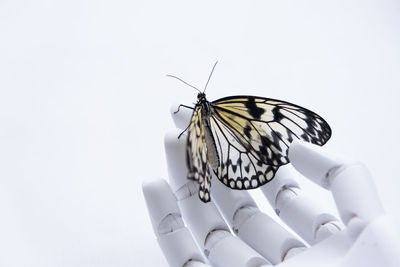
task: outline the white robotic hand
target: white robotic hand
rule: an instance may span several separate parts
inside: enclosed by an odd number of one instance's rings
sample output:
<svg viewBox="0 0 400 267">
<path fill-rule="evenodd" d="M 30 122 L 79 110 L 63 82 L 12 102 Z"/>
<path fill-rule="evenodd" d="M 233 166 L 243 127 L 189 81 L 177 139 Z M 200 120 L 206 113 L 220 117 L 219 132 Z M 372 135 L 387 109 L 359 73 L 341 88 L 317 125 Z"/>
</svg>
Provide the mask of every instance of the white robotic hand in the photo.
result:
<svg viewBox="0 0 400 267">
<path fill-rule="evenodd" d="M 400 266 L 400 235 L 392 220 L 383 210 L 371 178 L 366 168 L 360 163 L 342 160 L 327 154 L 322 148 L 298 141 L 293 142 L 289 150 L 289 158 L 293 166 L 306 177 L 323 187 L 331 191 L 343 223 L 325 211 L 301 193 L 301 189 L 295 181 L 290 166 L 281 167 L 272 181 L 260 188 L 281 219 L 307 243 L 301 241 L 267 215 L 259 210 L 247 191 L 232 190 L 220 183 L 216 176 L 212 178 L 211 202 L 205 204 L 198 198 L 198 184 L 186 179 L 185 148 L 186 140 L 185 135 L 178 139 L 180 131 L 176 130 L 165 136 L 165 144 L 169 174 L 169 184 L 161 179 L 143 184 L 143 189 L 154 231 L 160 246 L 170 266 L 219 266 L 223 267 L 268 266 L 273 265 L 290 267 L 299 266 Z M 178 128 L 185 128 L 189 121 L 191 113 L 182 111 L 172 115 Z"/>
</svg>

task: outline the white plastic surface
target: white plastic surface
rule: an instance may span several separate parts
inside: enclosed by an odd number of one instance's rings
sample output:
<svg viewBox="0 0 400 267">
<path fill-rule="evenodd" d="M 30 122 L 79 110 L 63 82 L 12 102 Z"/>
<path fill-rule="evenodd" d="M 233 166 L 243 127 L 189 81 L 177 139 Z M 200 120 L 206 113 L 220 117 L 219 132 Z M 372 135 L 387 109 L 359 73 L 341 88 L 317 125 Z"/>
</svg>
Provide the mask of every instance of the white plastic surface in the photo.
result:
<svg viewBox="0 0 400 267">
<path fill-rule="evenodd" d="M 346 256 L 343 261 L 342 267 L 351 267 L 355 266 L 372 267 L 379 266 L 392 267 L 396 267 L 400 266 L 400 243 L 399 245 L 400 237 L 399 228 L 394 224 L 394 220 L 388 215 L 378 217 L 370 222 L 361 233 Z"/>
<path fill-rule="evenodd" d="M 158 236 L 158 242 L 168 262 L 171 267 L 181 267 L 190 260 L 193 260 L 205 262 L 205 260 L 199 250 L 187 228 L 182 228 L 167 234 Z"/>
<path fill-rule="evenodd" d="M 349 239 L 346 232 L 342 231 L 316 244 L 304 251 L 298 254 L 294 257 L 289 258 L 276 267 L 320 267 L 339 267 L 342 262 L 344 256 L 345 256 L 352 245 L 352 243 Z M 354 265 L 354 267 L 358 267 L 358 265 Z"/>
<path fill-rule="evenodd" d="M 229 232 L 229 228 L 219 213 L 215 206 L 212 202 L 203 203 L 196 194 L 190 197 L 182 200 L 178 202 L 184 218 L 187 225 L 192 231 L 195 238 L 201 248 L 204 249 L 205 240 L 207 236 L 211 231 L 216 230 L 225 230 Z"/>
<path fill-rule="evenodd" d="M 348 160 L 340 159 L 338 157 L 333 155 L 329 155 L 325 152 L 322 152 L 323 148 L 306 142 L 295 139 L 290 146 L 288 154 L 291 163 L 299 172 L 312 181 L 325 188 L 329 186 L 326 179 L 326 175 L 331 169 L 340 165 Z"/>
<path fill-rule="evenodd" d="M 317 227 L 315 235 L 315 242 L 319 242 L 329 237 L 330 236 L 339 232 L 342 231 L 343 227 L 343 225 L 341 222 L 337 221 L 329 221 L 325 223 L 323 223 L 318 227 Z"/>
<path fill-rule="evenodd" d="M 286 205 L 292 201 L 296 198 L 297 198 L 301 191 L 300 188 L 295 187 L 291 187 L 283 186 L 276 196 L 275 205 L 275 211 L 278 216 L 280 215 L 280 211 L 286 207 Z"/>
<path fill-rule="evenodd" d="M 157 238 L 159 245 L 163 252 L 170 266 L 175 267 L 180 267 L 190 260 L 196 260 L 202 262 L 206 262 L 193 239 L 192 235 L 188 230 L 181 222 L 181 218 L 180 211 L 177 205 L 176 200 L 169 186 L 165 180 L 160 179 L 143 184 L 143 191 L 153 227 L 154 232 Z M 163 220 L 166 218 L 176 218 L 177 222 L 169 220 Z M 170 228 L 169 233 L 163 230 Z M 158 230 L 162 228 L 162 233 Z M 171 225 L 165 225 L 169 223 Z"/>
<path fill-rule="evenodd" d="M 237 235 L 244 241 L 257 251 L 272 263 L 277 264 L 281 262 L 288 251 L 293 248 L 300 247 L 305 247 L 305 245 L 296 238 L 279 224 L 267 215 L 259 212 L 252 216 L 238 227 Z"/>
<path fill-rule="evenodd" d="M 178 139 L 179 134 L 182 132 L 177 129 L 175 129 L 168 132 L 167 133 L 164 138 L 164 143 L 167 162 L 169 182 L 171 187 L 174 192 L 180 188 L 188 182 L 187 175 L 187 168 L 185 159 L 186 151 L 186 140 L 187 136 L 183 135 Z M 173 179 L 170 178 L 173 177 Z"/>
<path fill-rule="evenodd" d="M 334 216 L 329 214 L 319 205 L 301 194 L 301 190 L 294 178 L 294 171 L 290 165 L 280 167 L 274 179 L 260 188 L 282 220 L 304 239 L 310 244 L 314 244 L 334 233 L 339 232 L 339 224 Z M 304 155 L 296 153 L 304 151 L 302 144 L 295 144 L 291 144 L 297 146 L 296 152 L 293 157 L 299 165 L 303 167 L 303 172 L 308 173 L 312 173 L 307 169 L 311 169 L 316 166 L 311 164 L 303 164 Z M 325 225 L 329 222 L 333 222 L 335 225 Z M 315 160 L 311 157 L 308 157 L 308 160 Z"/>
<path fill-rule="evenodd" d="M 213 244 L 208 257 L 209 261 L 215 266 L 222 267 L 257 267 L 261 265 L 269 264 L 267 260 L 262 257 L 255 251 L 249 247 L 239 239 L 229 234 L 215 232 L 214 235 L 222 235 L 217 237 L 219 240 Z"/>
<path fill-rule="evenodd" d="M 151 181 L 143 184 L 143 191 L 146 202 L 149 212 L 154 232 L 157 234 L 159 233 L 158 229 L 160 224 L 165 217 L 170 214 L 180 214 L 179 208 L 176 202 L 176 198 L 171 191 L 169 186 L 166 181 L 162 179 Z"/>
<path fill-rule="evenodd" d="M 306 197 L 302 195 L 298 195 L 297 197 L 288 202 L 285 206 L 281 208 L 280 214 L 280 218 L 298 234 L 305 240 L 310 244 L 314 244 L 318 241 L 317 236 L 317 229 L 323 224 L 332 221 L 336 221 L 336 219 L 333 215 L 329 214 L 317 205 L 313 203 Z"/>
<path fill-rule="evenodd" d="M 291 249 L 285 254 L 283 261 L 284 259 L 284 261 L 296 256 L 297 255 L 307 250 L 309 248 L 305 247 L 295 247 Z"/>
<path fill-rule="evenodd" d="M 338 210 L 344 223 L 348 223 L 351 218 L 356 217 L 368 221 L 380 215 L 384 212 L 371 177 L 368 171 L 362 164 L 352 161 L 339 159 L 335 156 L 329 155 L 319 147 L 302 142 L 297 141 L 292 144 L 289 150 L 289 157 L 296 169 L 298 170 L 308 178 L 316 182 L 327 189 L 331 190 L 333 196 Z M 355 201 L 360 199 L 364 201 Z"/>
<path fill-rule="evenodd" d="M 247 206 L 251 206 L 256 207 L 256 203 L 253 200 L 248 192 L 244 190 L 233 190 L 229 188 L 220 182 L 214 173 L 212 177 L 211 190 L 212 200 L 217 206 L 219 210 L 224 217 L 227 221 L 231 228 L 233 224 L 233 218 L 236 212 L 240 207 Z"/>
<path fill-rule="evenodd" d="M 202 262 L 194 260 L 192 260 L 188 262 L 181 267 L 210 267 L 210 265 L 202 263 Z"/>
<path fill-rule="evenodd" d="M 371 175 L 364 165 L 357 163 L 355 164 L 348 164 L 342 165 L 329 173 L 330 189 L 336 203 L 337 208 L 344 223 L 346 223 L 353 217 L 358 217 L 367 221 L 371 220 L 378 216 L 382 215 L 384 211 L 373 183 Z M 364 201 L 354 201 L 354 199 L 361 199 Z"/>
<path fill-rule="evenodd" d="M 299 186 L 297 182 L 293 179 L 293 171 L 292 169 L 293 167 L 289 165 L 284 165 L 286 166 L 281 166 L 278 170 L 273 180 L 266 184 L 260 187 L 260 188 L 268 200 L 272 207 L 276 208 L 276 199 L 278 194 L 282 189 L 283 188 L 298 188 Z"/>
</svg>

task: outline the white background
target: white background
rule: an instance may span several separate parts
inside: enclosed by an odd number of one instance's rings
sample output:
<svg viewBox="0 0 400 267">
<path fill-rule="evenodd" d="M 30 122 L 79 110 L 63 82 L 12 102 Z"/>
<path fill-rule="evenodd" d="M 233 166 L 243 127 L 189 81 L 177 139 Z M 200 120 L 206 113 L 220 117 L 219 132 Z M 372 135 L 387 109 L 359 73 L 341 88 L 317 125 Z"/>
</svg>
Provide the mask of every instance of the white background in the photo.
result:
<svg viewBox="0 0 400 267">
<path fill-rule="evenodd" d="M 165 261 L 154 237 L 141 190 L 143 180 L 163 177 L 167 174 L 163 143 L 164 133 L 173 126 L 168 109 L 173 102 L 189 104 L 195 101 L 196 91 L 164 75 L 174 74 L 199 87 L 203 87 L 214 61 L 220 60 L 207 91 L 209 100 L 236 94 L 258 95 L 290 101 L 316 111 L 330 123 L 334 134 L 326 149 L 361 160 L 371 170 L 384 205 L 400 222 L 398 159 L 400 122 L 399 118 L 400 58 L 400 5 L 398 1 L 196 1 L 136 1 L 132 0 L 100 1 L 89 0 L 55 1 L 21 1 L 1 0 L 0 8 L 0 266 L 165 266 Z M 329 195 L 306 182 L 304 191 L 317 201 L 333 211 Z M 260 194 L 256 192 L 255 197 L 265 211 L 270 212 Z"/>
</svg>

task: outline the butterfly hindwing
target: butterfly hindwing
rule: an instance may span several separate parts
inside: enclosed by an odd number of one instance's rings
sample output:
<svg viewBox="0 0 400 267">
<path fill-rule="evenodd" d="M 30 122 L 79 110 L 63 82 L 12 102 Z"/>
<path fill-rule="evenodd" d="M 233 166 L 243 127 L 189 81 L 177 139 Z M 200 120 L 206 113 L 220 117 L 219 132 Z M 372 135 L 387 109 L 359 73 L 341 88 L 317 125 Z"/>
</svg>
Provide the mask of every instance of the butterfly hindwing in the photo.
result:
<svg viewBox="0 0 400 267">
<path fill-rule="evenodd" d="M 246 149 L 246 147 L 236 140 L 232 130 L 212 116 L 211 118 L 211 122 L 213 134 L 216 140 L 216 145 L 220 161 L 219 167 L 214 170 L 218 179 L 222 181 L 227 186 L 234 189 L 249 189 L 256 188 L 261 185 L 266 183 L 273 178 L 279 166 L 275 166 L 264 163 L 260 160 L 258 155 Z"/>
</svg>

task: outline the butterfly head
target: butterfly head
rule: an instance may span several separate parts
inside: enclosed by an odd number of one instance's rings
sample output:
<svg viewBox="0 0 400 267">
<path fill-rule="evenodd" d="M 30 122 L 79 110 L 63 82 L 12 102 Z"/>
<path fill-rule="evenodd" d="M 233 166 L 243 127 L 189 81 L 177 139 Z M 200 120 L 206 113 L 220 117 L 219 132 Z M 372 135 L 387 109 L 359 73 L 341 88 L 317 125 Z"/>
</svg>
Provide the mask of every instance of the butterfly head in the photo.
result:
<svg viewBox="0 0 400 267">
<path fill-rule="evenodd" d="M 206 100 L 206 96 L 205 93 L 200 92 L 199 94 L 198 92 L 197 98 L 199 102 Z"/>
</svg>

